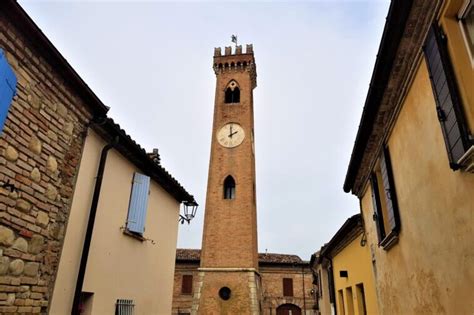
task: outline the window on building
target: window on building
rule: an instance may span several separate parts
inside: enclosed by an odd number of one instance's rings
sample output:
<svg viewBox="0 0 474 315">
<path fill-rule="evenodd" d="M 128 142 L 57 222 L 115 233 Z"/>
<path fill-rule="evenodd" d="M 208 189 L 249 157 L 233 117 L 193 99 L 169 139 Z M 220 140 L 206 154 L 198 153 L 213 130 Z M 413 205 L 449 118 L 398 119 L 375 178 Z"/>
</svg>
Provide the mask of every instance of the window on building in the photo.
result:
<svg viewBox="0 0 474 315">
<path fill-rule="evenodd" d="M 395 244 L 398 239 L 398 233 L 400 229 L 400 222 L 398 208 L 392 169 L 390 159 L 388 148 L 384 147 L 381 155 L 375 167 L 371 177 L 372 196 L 373 202 L 374 212 L 373 216 L 376 226 L 379 244 L 381 246 L 388 250 L 391 246 Z"/>
<path fill-rule="evenodd" d="M 337 299 L 338 301 L 337 314 L 344 315 L 345 315 L 344 298 L 343 294 L 343 290 L 341 289 L 339 290 L 338 291 L 338 295 Z"/>
<path fill-rule="evenodd" d="M 367 313 L 366 303 L 365 298 L 365 293 L 363 283 L 358 283 L 360 284 L 356 284 L 356 295 L 357 301 L 358 313 L 361 315 L 366 315 Z"/>
<path fill-rule="evenodd" d="M 150 183 L 150 177 L 136 172 L 133 178 L 132 190 L 130 200 L 127 220 L 126 227 L 128 232 L 131 232 L 139 235 L 143 235 L 145 228 L 146 215 L 147 211 L 148 199 Z"/>
<path fill-rule="evenodd" d="M 16 89 L 17 79 L 15 74 L 10 66 L 2 49 L 0 49 L 0 133 L 3 129 L 3 127 L 13 98 L 16 93 Z"/>
<path fill-rule="evenodd" d="M 182 278 L 182 286 L 181 293 L 184 294 L 192 294 L 193 284 L 193 276 L 191 275 L 183 275 Z"/>
<path fill-rule="evenodd" d="M 239 103 L 240 101 L 240 90 L 236 81 L 232 80 L 228 85 L 225 91 L 225 103 L 229 104 L 232 103 Z"/>
<path fill-rule="evenodd" d="M 347 315 L 354 315 L 353 295 L 352 291 L 352 287 L 348 287 L 344 290 L 346 290 L 346 293 Z"/>
<path fill-rule="evenodd" d="M 134 305 L 135 307 L 133 300 L 129 299 L 119 299 L 116 301 L 115 314 L 118 315 L 133 315 L 134 313 Z"/>
<path fill-rule="evenodd" d="M 471 58 L 471 61 L 474 65 L 474 0 L 465 0 L 465 1 L 459 12 L 458 17 L 464 39 L 466 43 L 469 54 Z"/>
<path fill-rule="evenodd" d="M 289 296 L 289 297 L 294 295 L 293 292 L 293 279 L 291 278 L 283 278 L 283 296 Z"/>
<path fill-rule="evenodd" d="M 448 54 L 446 38 L 441 28 L 437 25 L 433 25 L 428 34 L 424 47 L 424 52 L 426 61 L 430 75 L 431 84 L 435 99 L 437 115 L 441 125 L 441 128 L 445 143 L 451 168 L 455 170 L 460 168 L 460 160 L 470 147 L 471 143 L 463 110 L 457 87 L 456 80 Z"/>
<path fill-rule="evenodd" d="M 232 176 L 228 175 L 224 181 L 224 199 L 235 199 L 236 189 L 235 181 Z"/>
</svg>

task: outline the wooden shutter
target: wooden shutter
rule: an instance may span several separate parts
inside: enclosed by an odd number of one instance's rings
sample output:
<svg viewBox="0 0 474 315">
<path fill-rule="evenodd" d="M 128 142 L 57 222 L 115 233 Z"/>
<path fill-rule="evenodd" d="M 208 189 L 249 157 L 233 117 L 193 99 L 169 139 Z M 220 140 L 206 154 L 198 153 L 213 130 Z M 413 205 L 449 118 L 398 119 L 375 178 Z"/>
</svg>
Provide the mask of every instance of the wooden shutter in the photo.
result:
<svg viewBox="0 0 474 315">
<path fill-rule="evenodd" d="M 192 294 L 192 293 L 193 275 L 183 275 L 182 278 L 182 294 Z"/>
<path fill-rule="evenodd" d="M 134 175 L 130 202 L 127 223 L 127 228 L 129 231 L 137 233 L 141 235 L 144 233 L 149 190 L 150 182 L 150 178 L 147 176 L 139 173 L 135 173 Z"/>
<path fill-rule="evenodd" d="M 398 207 L 392 169 L 391 164 L 388 148 L 384 146 L 380 161 L 380 165 L 383 185 L 384 189 L 385 197 L 387 212 L 387 217 L 391 231 L 398 232 L 400 229 L 400 223 Z"/>
<path fill-rule="evenodd" d="M 382 208 L 380 202 L 377 177 L 375 173 L 372 173 L 371 178 L 372 194 L 372 198 L 374 211 L 373 218 L 375 222 L 377 232 L 378 240 L 378 245 L 382 241 L 385 236 L 385 231 L 384 227 L 383 218 Z"/>
<path fill-rule="evenodd" d="M 451 169 L 459 169 L 457 161 L 461 158 L 470 146 L 462 105 L 460 99 L 454 74 L 449 58 L 446 42 L 446 38 L 442 33 L 441 29 L 437 25 L 433 25 L 428 34 L 424 47 L 424 52 L 428 67 L 432 87 L 436 102 L 436 107 L 438 118 L 440 122 L 450 163 Z"/>
<path fill-rule="evenodd" d="M 291 278 L 283 278 L 283 295 L 286 296 L 293 296 L 293 279 Z"/>
<path fill-rule="evenodd" d="M 17 79 L 15 75 L 6 58 L 2 49 L 0 49 L 0 132 L 2 131 L 12 100 L 16 92 Z"/>
</svg>

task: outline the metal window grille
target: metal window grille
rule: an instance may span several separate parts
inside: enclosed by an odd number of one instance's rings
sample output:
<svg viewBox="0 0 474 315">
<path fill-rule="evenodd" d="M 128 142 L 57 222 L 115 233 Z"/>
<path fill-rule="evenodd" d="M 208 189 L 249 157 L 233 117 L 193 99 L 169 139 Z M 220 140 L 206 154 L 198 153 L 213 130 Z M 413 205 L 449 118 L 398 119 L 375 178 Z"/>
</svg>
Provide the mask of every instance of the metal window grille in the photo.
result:
<svg viewBox="0 0 474 315">
<path fill-rule="evenodd" d="M 134 313 L 134 305 L 133 300 L 125 299 L 118 299 L 116 303 L 116 308 L 115 315 L 133 315 Z"/>
</svg>

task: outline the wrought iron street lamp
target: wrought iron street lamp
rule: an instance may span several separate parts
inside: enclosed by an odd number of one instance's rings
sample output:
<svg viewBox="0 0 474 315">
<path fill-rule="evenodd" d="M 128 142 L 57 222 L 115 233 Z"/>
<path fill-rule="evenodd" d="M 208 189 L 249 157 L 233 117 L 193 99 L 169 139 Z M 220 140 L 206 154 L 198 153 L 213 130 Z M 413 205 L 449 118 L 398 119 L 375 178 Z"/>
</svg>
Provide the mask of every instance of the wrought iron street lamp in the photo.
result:
<svg viewBox="0 0 474 315">
<path fill-rule="evenodd" d="M 183 209 L 184 215 L 180 214 L 179 219 L 178 221 L 182 224 L 184 224 L 185 220 L 189 225 L 190 222 L 195 216 L 198 206 L 197 202 L 193 200 L 194 201 L 184 201 L 183 204 Z"/>
</svg>

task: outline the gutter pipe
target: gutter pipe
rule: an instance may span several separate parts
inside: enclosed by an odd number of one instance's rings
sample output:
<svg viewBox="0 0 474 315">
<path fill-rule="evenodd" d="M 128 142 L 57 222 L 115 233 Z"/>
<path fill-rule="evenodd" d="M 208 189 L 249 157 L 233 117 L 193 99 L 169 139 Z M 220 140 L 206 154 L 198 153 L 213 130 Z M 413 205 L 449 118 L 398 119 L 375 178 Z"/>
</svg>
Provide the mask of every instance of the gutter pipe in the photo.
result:
<svg viewBox="0 0 474 315">
<path fill-rule="evenodd" d="M 99 199 L 105 166 L 109 150 L 113 148 L 119 141 L 118 135 L 112 142 L 103 147 L 100 158 L 99 165 L 96 177 L 96 181 L 92 200 L 86 232 L 77 280 L 75 290 L 73 304 L 71 312 L 72 315 L 80 315 L 79 305 L 80 305 L 81 296 L 85 274 L 87 263 L 90 247 Z"/>
</svg>

